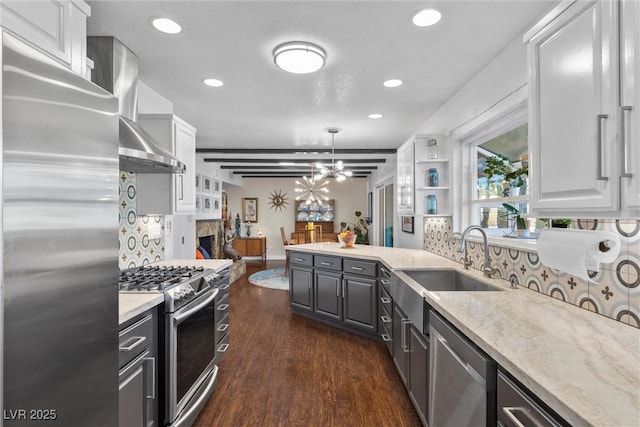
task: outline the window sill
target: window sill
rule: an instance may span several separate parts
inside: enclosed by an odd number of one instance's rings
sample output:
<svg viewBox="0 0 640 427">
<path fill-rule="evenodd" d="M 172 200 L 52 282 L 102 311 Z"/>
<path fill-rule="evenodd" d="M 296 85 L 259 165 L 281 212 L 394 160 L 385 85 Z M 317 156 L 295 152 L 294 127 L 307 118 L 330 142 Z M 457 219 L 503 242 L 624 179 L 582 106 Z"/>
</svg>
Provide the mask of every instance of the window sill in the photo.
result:
<svg viewBox="0 0 640 427">
<path fill-rule="evenodd" d="M 537 252 L 537 239 L 519 239 L 495 236 L 488 236 L 489 245 L 496 246 L 504 247 L 509 249 L 513 249 L 522 250 L 530 252 Z M 483 241 L 482 237 L 474 235 L 469 235 L 467 239 L 470 241 L 482 243 Z"/>
</svg>

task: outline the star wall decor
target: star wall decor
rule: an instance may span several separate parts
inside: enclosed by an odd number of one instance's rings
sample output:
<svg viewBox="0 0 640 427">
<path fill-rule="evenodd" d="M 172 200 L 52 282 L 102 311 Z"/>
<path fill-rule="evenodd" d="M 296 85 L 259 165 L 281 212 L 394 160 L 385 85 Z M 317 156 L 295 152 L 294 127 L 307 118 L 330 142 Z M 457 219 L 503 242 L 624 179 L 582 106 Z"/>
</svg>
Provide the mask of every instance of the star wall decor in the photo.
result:
<svg viewBox="0 0 640 427">
<path fill-rule="evenodd" d="M 286 193 L 282 193 L 281 190 L 273 190 L 275 191 L 270 194 L 269 200 L 270 198 L 269 204 L 271 204 L 270 208 L 274 208 L 277 212 L 277 210 L 282 210 L 283 207 L 286 208 L 286 204 L 288 204 L 286 196 Z"/>
</svg>

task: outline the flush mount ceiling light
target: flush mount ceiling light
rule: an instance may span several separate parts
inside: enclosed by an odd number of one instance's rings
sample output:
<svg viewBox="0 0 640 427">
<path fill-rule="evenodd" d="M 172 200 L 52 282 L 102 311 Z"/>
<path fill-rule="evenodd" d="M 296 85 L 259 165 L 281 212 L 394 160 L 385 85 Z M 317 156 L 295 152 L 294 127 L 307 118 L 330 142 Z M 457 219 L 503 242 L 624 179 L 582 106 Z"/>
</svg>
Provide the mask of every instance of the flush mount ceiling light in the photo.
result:
<svg viewBox="0 0 640 427">
<path fill-rule="evenodd" d="M 335 162 L 335 155 L 334 151 L 335 143 L 335 135 L 343 129 L 334 127 L 330 127 L 325 129 L 325 131 L 331 134 L 332 138 L 332 163 L 330 167 L 326 167 L 319 163 L 318 162 L 317 166 L 320 170 L 321 177 L 331 177 L 335 178 L 338 182 L 342 182 L 348 177 L 350 177 L 354 174 L 350 171 L 344 171 L 344 166 L 342 161 Z"/>
<path fill-rule="evenodd" d="M 208 79 L 204 79 L 203 82 L 204 84 L 213 87 L 221 87 L 225 84 L 222 81 L 214 78 L 206 78 Z"/>
<path fill-rule="evenodd" d="M 373 113 L 368 115 L 368 117 L 371 119 L 379 119 L 383 117 L 383 115 L 379 113 Z"/>
<path fill-rule="evenodd" d="M 319 204 L 330 199 L 325 194 L 330 192 L 327 186 L 329 184 L 329 180 L 323 180 L 322 175 L 314 175 L 313 170 L 315 166 L 311 165 L 311 172 L 310 177 L 304 176 L 302 181 L 296 179 L 295 184 L 298 186 L 293 190 L 297 193 L 301 193 L 294 199 L 297 201 L 307 198 L 305 204 L 310 205 L 315 202 Z"/>
<path fill-rule="evenodd" d="M 181 32 L 181 26 L 176 22 L 168 18 L 156 18 L 151 21 L 154 28 L 164 33 L 171 34 L 176 34 Z"/>
<path fill-rule="evenodd" d="M 440 21 L 442 16 L 440 12 L 434 9 L 429 8 L 418 11 L 412 15 L 412 20 L 413 24 L 419 27 L 424 27 L 431 26 L 435 24 Z"/>
<path fill-rule="evenodd" d="M 384 80 L 383 85 L 386 87 L 393 88 L 401 86 L 403 84 L 402 80 L 398 79 L 390 79 L 385 81 Z"/>
<path fill-rule="evenodd" d="M 306 42 L 287 42 L 276 47 L 273 52 L 274 62 L 279 68 L 292 73 L 303 74 L 315 72 L 324 66 L 326 58 L 326 52 L 319 46 Z"/>
</svg>

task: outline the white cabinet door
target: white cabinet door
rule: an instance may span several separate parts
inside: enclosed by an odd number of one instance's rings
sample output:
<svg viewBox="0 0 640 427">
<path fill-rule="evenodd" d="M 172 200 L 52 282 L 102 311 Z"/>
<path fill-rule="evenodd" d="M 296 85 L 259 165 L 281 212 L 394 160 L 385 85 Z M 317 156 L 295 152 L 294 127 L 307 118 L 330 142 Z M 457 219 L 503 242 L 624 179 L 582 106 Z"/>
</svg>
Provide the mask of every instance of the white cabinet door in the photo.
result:
<svg viewBox="0 0 640 427">
<path fill-rule="evenodd" d="M 414 142 L 410 141 L 398 148 L 397 155 L 397 186 L 398 190 L 397 199 L 397 211 L 401 214 L 412 215 L 414 211 Z"/>
<path fill-rule="evenodd" d="M 174 125 L 173 129 L 174 135 L 174 152 L 177 158 L 181 160 L 186 166 L 186 171 L 180 175 L 174 175 L 174 211 L 177 213 L 195 213 L 195 179 L 196 159 L 195 155 L 196 145 L 196 135 L 194 129 L 189 127 L 178 121 L 174 121 Z"/>
<path fill-rule="evenodd" d="M 617 33 L 617 3 L 608 1 L 593 2 L 576 2 L 529 40 L 528 49 L 530 94 L 530 162 L 532 185 L 532 206 L 537 213 L 586 212 L 604 212 L 618 210 L 618 165 L 616 144 L 617 84 Z"/>
<path fill-rule="evenodd" d="M 621 160 L 621 195 L 622 210 L 633 215 L 640 215 L 640 3 L 636 0 L 621 0 L 620 5 L 621 35 L 620 58 L 621 65 L 620 74 L 621 79 L 620 84 L 620 138 L 622 155 Z"/>
</svg>

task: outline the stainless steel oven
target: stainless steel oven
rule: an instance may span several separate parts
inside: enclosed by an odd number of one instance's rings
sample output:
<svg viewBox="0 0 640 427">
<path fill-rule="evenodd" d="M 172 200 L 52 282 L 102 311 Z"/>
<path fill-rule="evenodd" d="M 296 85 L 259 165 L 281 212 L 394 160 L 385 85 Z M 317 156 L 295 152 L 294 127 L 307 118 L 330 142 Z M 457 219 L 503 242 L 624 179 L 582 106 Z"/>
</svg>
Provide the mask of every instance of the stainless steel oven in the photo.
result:
<svg viewBox="0 0 640 427">
<path fill-rule="evenodd" d="M 163 332 L 159 335 L 163 338 L 160 349 L 162 369 L 161 386 L 163 426 L 180 427 L 190 427 L 215 389 L 218 368 L 216 364 L 217 324 L 224 316 L 218 303 L 220 275 L 200 267 L 146 266 L 122 271 L 120 278 L 120 292 L 155 292 L 164 294 L 164 322 L 159 326 Z"/>
<path fill-rule="evenodd" d="M 166 331 L 167 359 L 165 377 L 167 394 L 166 399 L 166 419 L 171 426 L 190 426 L 198 415 L 204 405 L 215 389 L 218 368 L 215 363 L 216 349 L 216 297 L 219 291 L 213 288 L 201 277 L 205 289 L 197 292 L 197 297 L 187 304 L 172 312 L 166 313 Z"/>
</svg>

